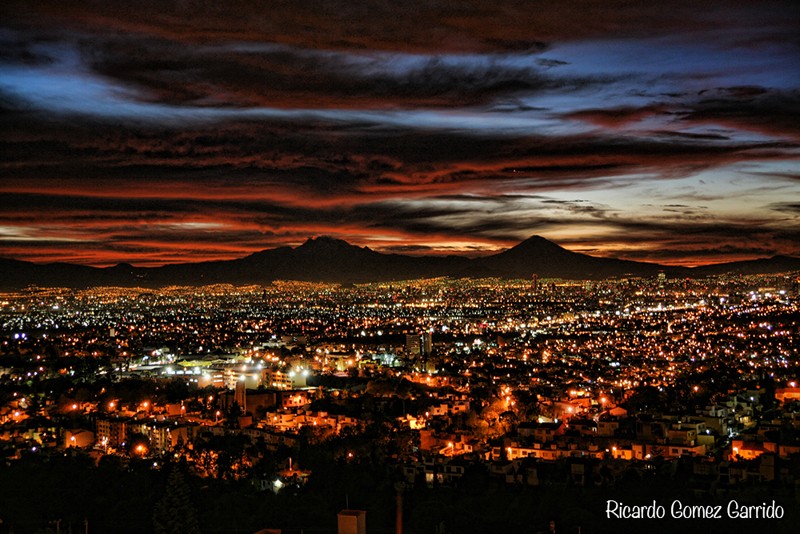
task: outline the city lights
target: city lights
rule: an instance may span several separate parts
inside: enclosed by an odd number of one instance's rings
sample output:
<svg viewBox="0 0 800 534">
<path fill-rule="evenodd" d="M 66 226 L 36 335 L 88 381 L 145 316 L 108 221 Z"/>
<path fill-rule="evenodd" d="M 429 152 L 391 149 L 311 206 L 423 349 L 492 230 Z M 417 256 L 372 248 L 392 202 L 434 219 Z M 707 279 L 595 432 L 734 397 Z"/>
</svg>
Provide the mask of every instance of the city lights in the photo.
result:
<svg viewBox="0 0 800 534">
<path fill-rule="evenodd" d="M 283 282 L 265 286 L 218 286 L 160 289 L 32 290 L 2 297 L 26 314 L 0 312 L 13 331 L 48 332 L 16 339 L 8 333 L 0 340 L 13 365 L 3 364 L 4 403 L 0 410 L 9 462 L 26 462 L 30 458 L 92 458 L 91 466 L 118 465 L 168 478 L 172 464 L 185 466 L 195 488 L 235 485 L 302 500 L 315 474 L 296 462 L 325 462 L 332 473 L 357 474 L 372 468 L 435 492 L 441 487 L 455 492 L 477 479 L 490 481 L 487 491 L 514 491 L 530 486 L 551 490 L 565 482 L 588 491 L 614 492 L 623 479 L 646 494 L 648 481 L 661 482 L 679 466 L 690 466 L 683 475 L 701 488 L 704 479 L 731 490 L 770 484 L 779 492 L 783 470 L 800 447 L 791 437 L 797 400 L 799 304 L 789 276 L 771 275 L 682 280 L 639 278 L 590 282 L 540 280 L 535 292 L 529 280 L 449 279 L 347 285 Z M 751 299 L 750 286 L 779 287 L 790 288 L 781 297 Z M 108 342 L 111 326 L 118 333 Z"/>
</svg>

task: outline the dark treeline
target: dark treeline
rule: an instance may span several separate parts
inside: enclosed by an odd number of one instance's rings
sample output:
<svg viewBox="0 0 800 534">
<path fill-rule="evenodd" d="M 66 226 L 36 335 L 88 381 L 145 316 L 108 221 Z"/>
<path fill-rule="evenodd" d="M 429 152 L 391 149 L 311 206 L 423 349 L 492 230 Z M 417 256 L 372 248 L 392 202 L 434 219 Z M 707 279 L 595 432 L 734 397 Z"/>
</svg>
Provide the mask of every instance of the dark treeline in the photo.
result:
<svg viewBox="0 0 800 534">
<path fill-rule="evenodd" d="M 347 444 L 364 457 L 361 461 L 335 460 L 336 445 L 303 447 L 297 459 L 313 471 L 305 487 L 286 486 L 281 492 L 261 491 L 250 481 L 192 476 L 184 464 L 162 463 L 154 470 L 152 460 L 127 460 L 105 456 L 97 464 L 83 453 L 28 457 L 0 465 L 0 533 L 30 534 L 70 533 L 97 532 L 134 533 L 253 533 L 262 528 L 280 528 L 285 533 L 336 533 L 336 512 L 348 507 L 367 510 L 368 531 L 377 534 L 394 532 L 396 472 L 377 460 L 381 455 L 353 442 Z M 428 487 L 423 483 L 408 486 L 404 494 L 406 531 L 424 534 L 451 534 L 492 532 L 523 533 L 549 532 L 550 521 L 555 521 L 557 532 L 580 533 L 643 532 L 670 533 L 679 528 L 710 533 L 724 533 L 767 528 L 776 533 L 795 532 L 800 522 L 796 497 L 785 489 L 766 486 L 740 490 L 736 495 L 696 498 L 688 491 L 682 474 L 640 476 L 633 471 L 613 486 L 573 486 L 566 482 L 533 487 L 506 485 L 492 479 L 485 467 L 477 463 L 468 469 L 458 487 Z M 722 505 L 723 512 L 731 499 L 750 504 L 777 501 L 786 513 L 782 520 L 670 519 L 670 505 L 676 498 L 686 505 Z M 657 520 L 608 519 L 605 512 L 607 498 L 638 506 L 656 502 L 666 508 L 667 518 Z M 565 465 L 552 464 L 553 480 L 558 480 Z"/>
</svg>

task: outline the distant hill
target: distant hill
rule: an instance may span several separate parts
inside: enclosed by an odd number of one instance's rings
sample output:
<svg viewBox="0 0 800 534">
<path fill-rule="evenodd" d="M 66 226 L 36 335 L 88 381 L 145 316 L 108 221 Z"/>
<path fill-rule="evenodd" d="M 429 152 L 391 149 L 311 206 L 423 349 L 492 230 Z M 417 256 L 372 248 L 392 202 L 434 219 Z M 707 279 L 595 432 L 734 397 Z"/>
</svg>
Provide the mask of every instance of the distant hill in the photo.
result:
<svg viewBox="0 0 800 534">
<path fill-rule="evenodd" d="M 625 276 L 654 276 L 661 270 L 673 275 L 688 275 L 688 269 L 669 267 L 656 264 L 596 257 L 570 251 L 540 236 L 533 236 L 510 249 L 494 255 L 474 260 L 477 265 L 487 273 L 506 278 L 529 278 L 534 272 L 540 277 L 556 277 L 570 279 L 598 279 Z"/>
<path fill-rule="evenodd" d="M 329 237 L 311 238 L 298 247 L 283 247 L 265 250 L 237 260 L 175 264 L 152 268 L 136 267 L 126 264 L 105 268 L 99 268 L 63 263 L 41 264 L 0 258 L 0 287 L 6 289 L 20 288 L 32 285 L 47 287 L 133 286 L 156 287 L 171 285 L 201 285 L 217 283 L 250 284 L 265 284 L 277 279 L 348 283 L 400 280 L 444 276 L 477 278 L 481 277 L 530 278 L 534 273 L 541 278 L 594 279 L 621 277 L 654 276 L 662 270 L 669 276 L 699 277 L 725 273 L 757 274 L 800 270 L 800 258 L 784 256 L 693 268 L 670 267 L 657 264 L 596 257 L 570 251 L 542 237 L 534 236 L 511 248 L 493 255 L 473 259 L 457 256 L 413 256 L 381 253 Z"/>
<path fill-rule="evenodd" d="M 733 274 L 770 274 L 783 272 L 796 271 L 800 270 L 800 258 L 778 255 L 770 258 L 763 258 L 759 259 L 726 263 L 703 266 L 692 269 L 695 276 L 704 276 L 724 274 L 728 273 Z"/>
</svg>

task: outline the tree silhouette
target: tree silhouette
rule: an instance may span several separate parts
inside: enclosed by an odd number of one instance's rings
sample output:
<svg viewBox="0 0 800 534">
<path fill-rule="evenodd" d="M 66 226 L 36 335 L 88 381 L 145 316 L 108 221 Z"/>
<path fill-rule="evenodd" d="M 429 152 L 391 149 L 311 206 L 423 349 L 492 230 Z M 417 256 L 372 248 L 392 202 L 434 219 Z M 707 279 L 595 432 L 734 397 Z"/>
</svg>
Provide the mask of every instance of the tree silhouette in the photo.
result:
<svg viewBox="0 0 800 534">
<path fill-rule="evenodd" d="M 190 491 L 181 472 L 178 467 L 174 467 L 169 475 L 164 495 L 154 508 L 153 521 L 155 534 L 199 534 L 200 530 L 195 509 L 191 501 Z"/>
</svg>

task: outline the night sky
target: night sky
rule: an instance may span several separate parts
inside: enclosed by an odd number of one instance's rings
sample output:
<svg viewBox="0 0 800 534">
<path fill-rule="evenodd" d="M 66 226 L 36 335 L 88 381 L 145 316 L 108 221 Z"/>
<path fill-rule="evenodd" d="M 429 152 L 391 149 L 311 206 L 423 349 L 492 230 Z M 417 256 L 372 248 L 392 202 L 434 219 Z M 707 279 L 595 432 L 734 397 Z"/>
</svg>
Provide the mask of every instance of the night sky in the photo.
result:
<svg viewBox="0 0 800 534">
<path fill-rule="evenodd" d="M 580 253 L 673 264 L 693 265 L 800 252 L 800 2 L 477 1 L 256 1 L 136 2 L 129 0 L 19 2 L 4 0 L 0 14 L 0 256 L 40 262 L 67 261 L 101 266 L 124 262 L 140 265 L 233 258 L 281 245 L 298 245 L 310 236 L 329 235 L 384 252 L 482 254 L 508 247 L 536 233 Z"/>
</svg>

